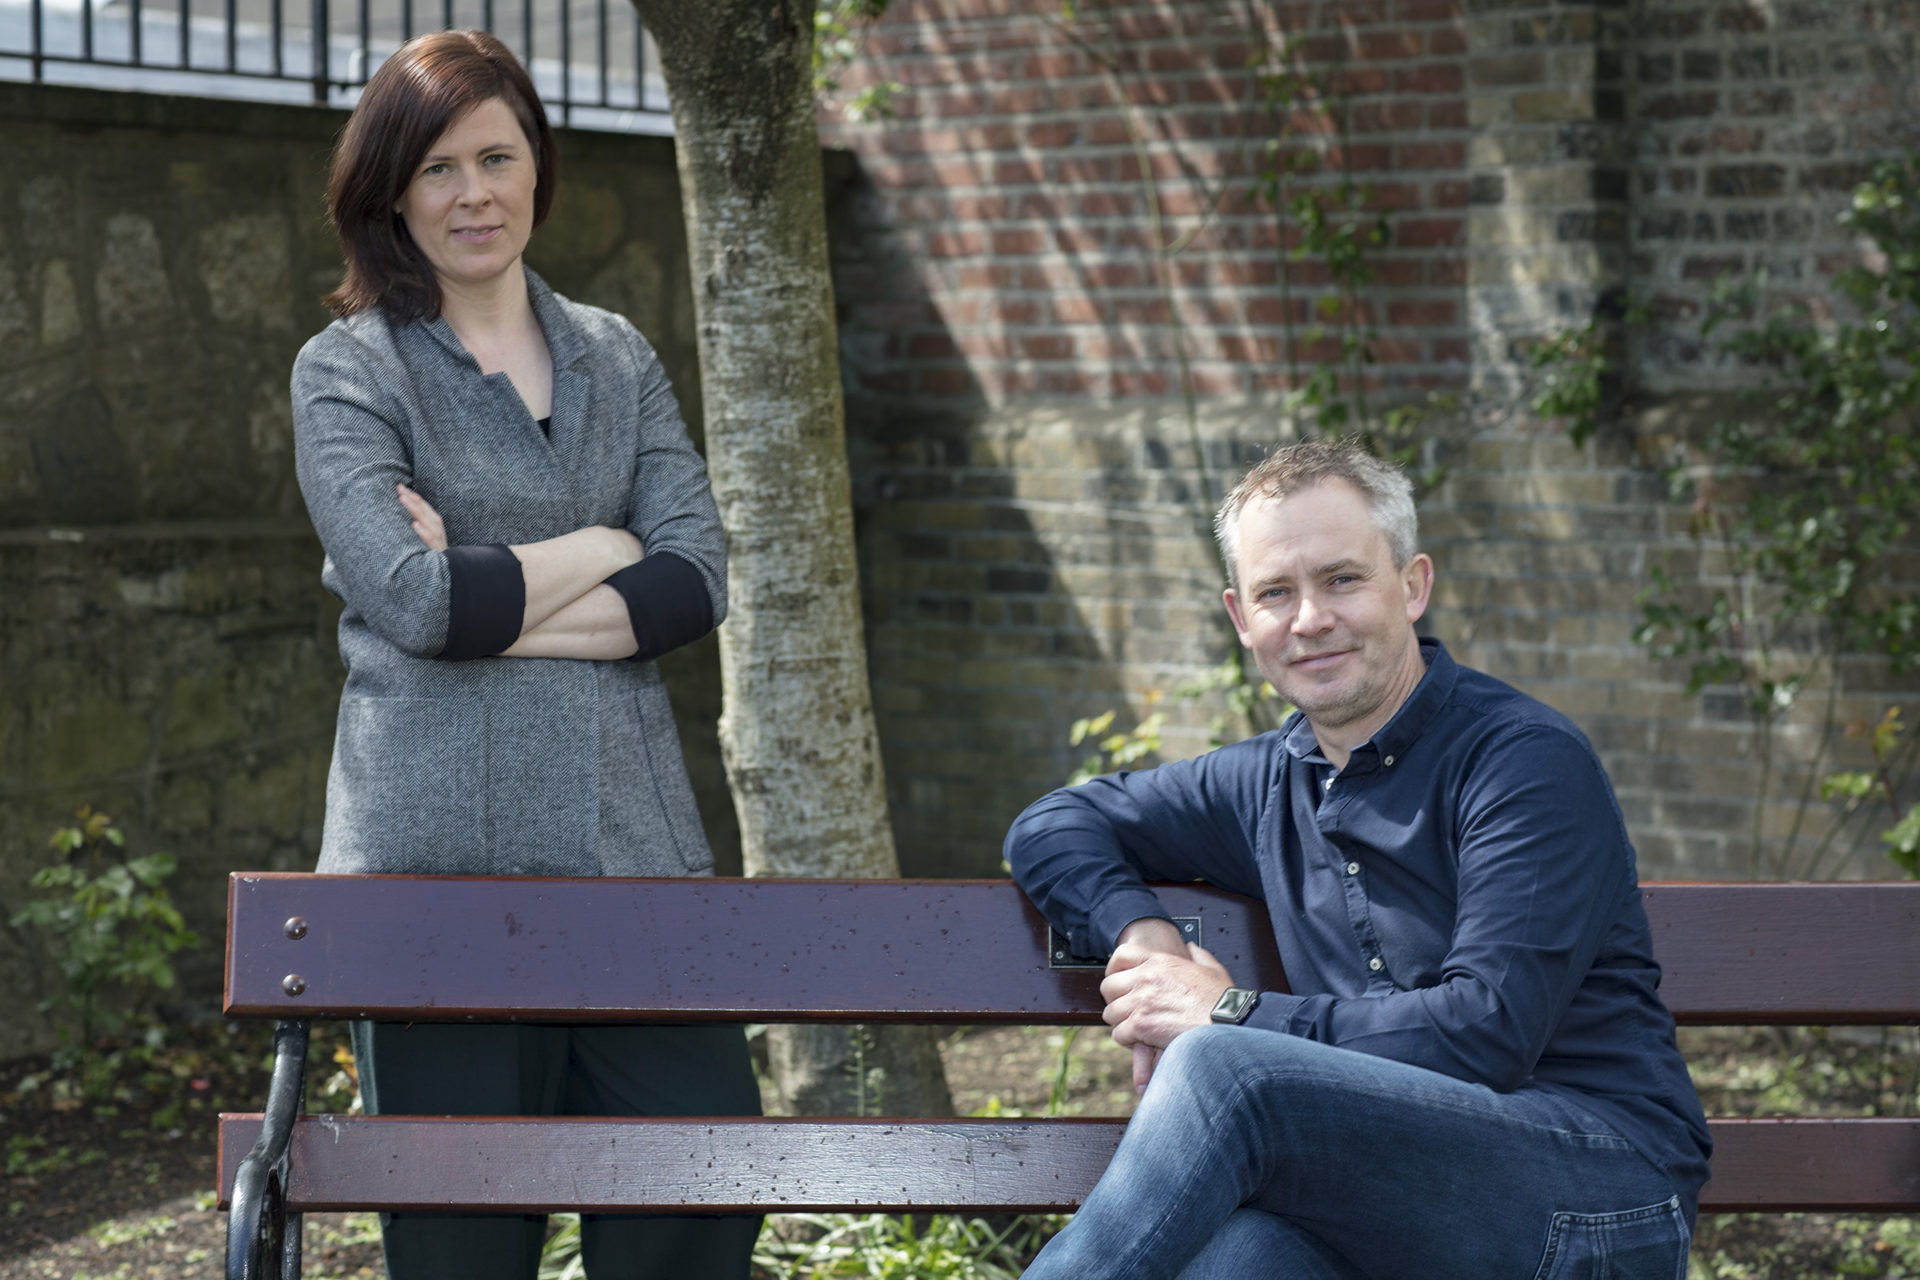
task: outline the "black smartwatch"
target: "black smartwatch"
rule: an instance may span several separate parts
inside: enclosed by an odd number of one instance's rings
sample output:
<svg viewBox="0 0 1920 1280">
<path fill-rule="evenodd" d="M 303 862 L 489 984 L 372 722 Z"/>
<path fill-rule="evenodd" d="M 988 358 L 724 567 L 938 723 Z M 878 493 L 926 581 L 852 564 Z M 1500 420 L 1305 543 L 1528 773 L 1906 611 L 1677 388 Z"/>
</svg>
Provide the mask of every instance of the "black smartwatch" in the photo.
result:
<svg viewBox="0 0 1920 1280">
<path fill-rule="evenodd" d="M 1242 1024 L 1258 1003 L 1259 993 L 1252 990 L 1228 986 L 1211 1011 L 1211 1018 L 1215 1023 L 1230 1024 Z"/>
</svg>

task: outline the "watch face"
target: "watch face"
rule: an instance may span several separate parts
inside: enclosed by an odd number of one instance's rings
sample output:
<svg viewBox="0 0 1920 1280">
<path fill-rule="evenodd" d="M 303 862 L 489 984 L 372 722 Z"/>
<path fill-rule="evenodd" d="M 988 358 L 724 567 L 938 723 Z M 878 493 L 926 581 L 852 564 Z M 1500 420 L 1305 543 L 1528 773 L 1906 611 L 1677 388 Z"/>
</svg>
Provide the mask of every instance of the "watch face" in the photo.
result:
<svg viewBox="0 0 1920 1280">
<path fill-rule="evenodd" d="M 1254 991 L 1237 988 L 1228 988 L 1221 996 L 1212 1012 L 1212 1017 L 1215 1021 L 1237 1023 L 1242 1022 L 1250 1011 L 1257 997 Z"/>
</svg>

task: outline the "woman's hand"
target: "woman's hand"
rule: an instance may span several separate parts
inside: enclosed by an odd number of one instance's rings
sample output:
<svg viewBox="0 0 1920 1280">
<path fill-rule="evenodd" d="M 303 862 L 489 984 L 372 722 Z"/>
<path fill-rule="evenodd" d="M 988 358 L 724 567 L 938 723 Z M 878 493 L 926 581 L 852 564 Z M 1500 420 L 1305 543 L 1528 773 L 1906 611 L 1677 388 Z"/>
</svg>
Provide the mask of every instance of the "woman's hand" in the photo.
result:
<svg viewBox="0 0 1920 1280">
<path fill-rule="evenodd" d="M 397 490 L 400 502 L 411 519 L 411 528 L 430 550 L 444 552 L 449 548 L 442 519 L 437 512 L 424 498 L 404 484 L 399 484 Z"/>
</svg>

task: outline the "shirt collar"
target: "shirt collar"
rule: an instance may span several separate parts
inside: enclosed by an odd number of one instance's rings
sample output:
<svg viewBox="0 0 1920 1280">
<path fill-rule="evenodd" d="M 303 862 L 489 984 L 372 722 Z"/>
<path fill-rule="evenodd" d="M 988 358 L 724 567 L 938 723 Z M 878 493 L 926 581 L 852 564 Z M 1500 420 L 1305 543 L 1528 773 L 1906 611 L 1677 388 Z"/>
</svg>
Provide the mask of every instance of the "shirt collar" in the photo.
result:
<svg viewBox="0 0 1920 1280">
<path fill-rule="evenodd" d="M 1411 694 L 1390 720 L 1372 738 L 1354 749 L 1349 758 L 1349 768 L 1365 759 L 1364 769 L 1374 767 L 1377 761 L 1392 758 L 1396 763 L 1405 757 L 1452 696 L 1460 670 L 1439 639 L 1431 637 L 1419 637 L 1419 646 L 1427 669 Z M 1296 715 L 1294 725 L 1285 731 L 1284 746 L 1295 759 L 1324 758 L 1310 724 L 1303 715 Z"/>
</svg>

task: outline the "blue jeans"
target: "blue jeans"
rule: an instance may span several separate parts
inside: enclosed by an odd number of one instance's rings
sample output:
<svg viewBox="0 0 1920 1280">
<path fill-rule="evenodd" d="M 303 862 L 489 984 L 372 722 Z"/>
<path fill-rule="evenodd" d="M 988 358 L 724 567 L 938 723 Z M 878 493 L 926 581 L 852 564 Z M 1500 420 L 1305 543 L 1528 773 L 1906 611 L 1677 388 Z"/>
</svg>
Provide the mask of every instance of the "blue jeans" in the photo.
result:
<svg viewBox="0 0 1920 1280">
<path fill-rule="evenodd" d="M 1207 1027 L 1184 1033 L 1166 1051 L 1110 1166 L 1079 1212 L 1025 1273 L 1027 1279 L 1336 1280 L 1685 1280 L 1692 1212 L 1660 1173 L 1605 1124 L 1565 1094 L 1531 1087 L 1507 1094 L 1415 1067 L 1272 1032 L 1240 1027 Z"/>
</svg>

